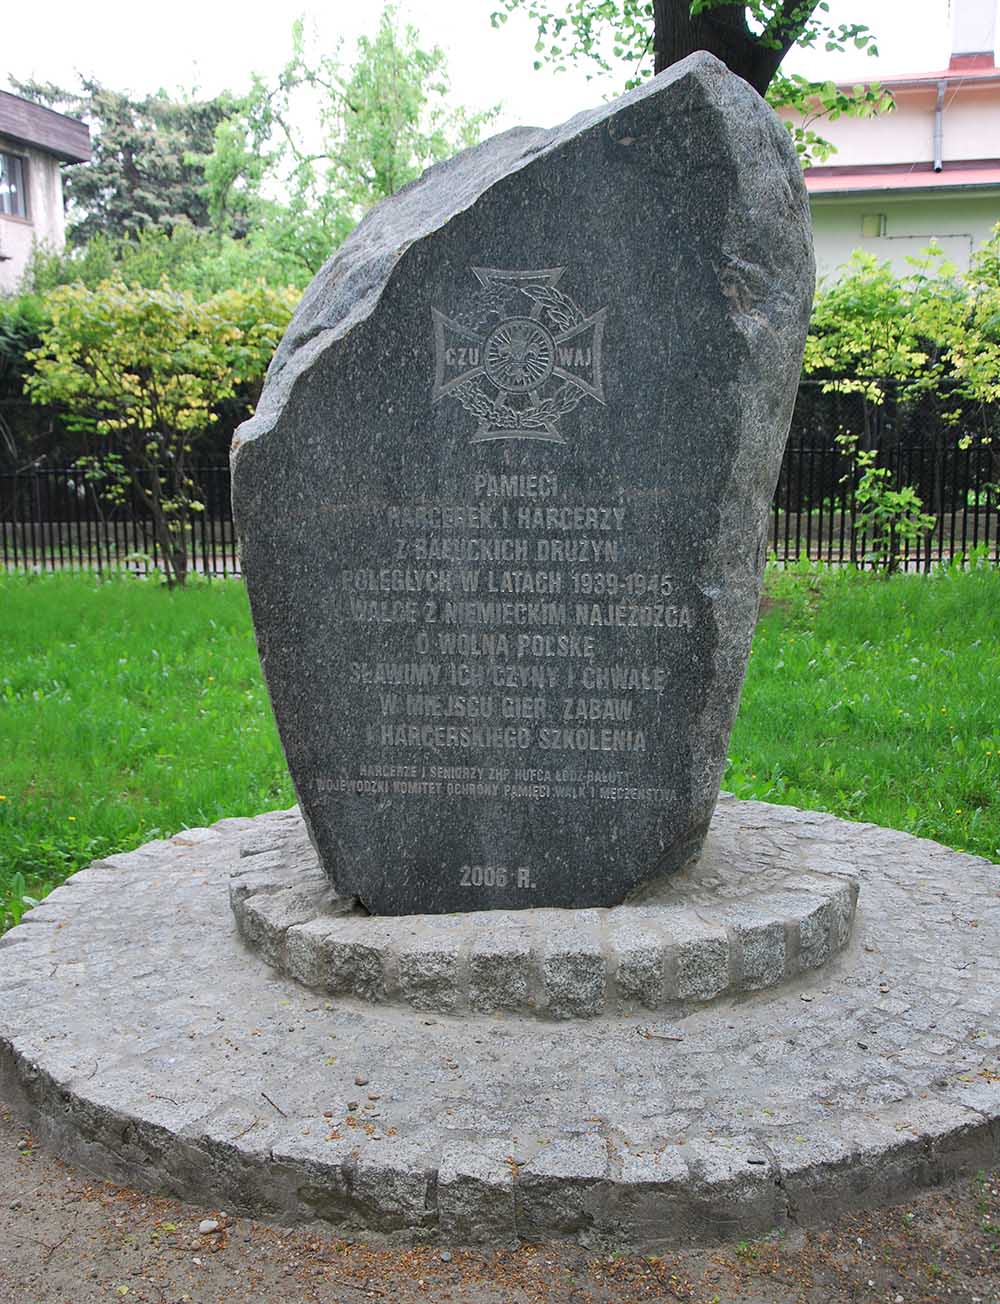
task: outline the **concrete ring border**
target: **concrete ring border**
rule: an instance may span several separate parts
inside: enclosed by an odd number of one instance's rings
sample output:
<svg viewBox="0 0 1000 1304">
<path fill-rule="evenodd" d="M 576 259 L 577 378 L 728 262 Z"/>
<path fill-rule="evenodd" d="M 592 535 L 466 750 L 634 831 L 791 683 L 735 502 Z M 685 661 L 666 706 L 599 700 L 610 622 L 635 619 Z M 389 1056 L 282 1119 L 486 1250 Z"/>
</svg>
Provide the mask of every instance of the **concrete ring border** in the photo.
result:
<svg viewBox="0 0 1000 1304">
<path fill-rule="evenodd" d="M 740 852 L 714 830 L 701 861 L 658 886 L 639 903 L 604 909 L 497 910 L 460 914 L 375 917 L 354 911 L 351 902 L 334 896 L 294 807 L 287 821 L 243 839 L 240 863 L 230 879 L 230 902 L 241 936 L 270 966 L 317 992 L 453 1015 L 507 1012 L 553 1019 L 588 1018 L 639 1008 L 680 1012 L 694 1004 L 771 988 L 821 966 L 848 944 L 858 897 L 857 877 L 847 867 L 824 869 L 791 863 L 761 875 L 759 866 L 738 864 Z"/>
<path fill-rule="evenodd" d="M 444 1049 L 460 1054 L 492 1033 L 517 1037 L 521 1019 L 438 1020 L 407 1014 L 387 1025 L 385 1015 L 347 1000 L 324 1004 L 242 955 L 223 899 L 242 833 L 283 817 L 228 820 L 98 862 L 71 878 L 0 941 L 0 1090 L 8 1104 L 67 1159 L 107 1178 L 284 1223 L 320 1223 L 394 1242 L 501 1243 L 571 1237 L 584 1244 L 642 1250 L 752 1236 L 783 1227 L 821 1223 L 848 1209 L 877 1206 L 990 1166 L 1000 1158 L 1000 902 L 995 865 L 911 836 L 788 808 L 741 802 L 753 831 L 817 837 L 817 851 L 865 862 L 861 918 L 848 952 L 795 986 L 696 1011 L 679 1026 L 687 1046 L 637 1040 L 625 1019 L 535 1026 L 528 1060 L 551 1058 L 555 1040 L 545 1026 L 578 1051 L 578 1090 L 553 1105 L 565 1127 L 532 1148 L 498 1114 L 473 1127 L 443 1128 L 421 1071 Z M 725 1119 L 706 1107 L 667 1145 L 620 1087 L 641 1074 L 643 1100 L 661 1096 L 674 1075 L 695 1080 L 710 1040 L 762 1047 L 821 1041 L 829 1027 L 836 1049 L 828 1076 L 840 1084 L 839 1099 L 815 1101 L 816 1061 L 791 1048 L 776 1075 L 768 1055 L 758 1073 L 747 1059 L 727 1064 L 717 1100 L 738 1105 Z M 392 1081 L 397 1127 L 371 1137 L 367 1127 L 334 1141 L 320 1103 L 328 1095 L 312 1057 L 315 1037 L 332 1027 L 384 1059 L 372 1069 Z M 870 1038 L 910 1042 L 893 1075 L 900 1094 L 871 1093 Z M 599 1074 L 628 1044 L 629 1066 L 612 1099 L 598 1094 Z M 752 1111 L 755 1074 L 779 1091 L 762 1117 Z M 233 1043 L 234 1021 L 259 1024 L 242 1047 Z M 806 1065 L 804 1101 L 786 1090 Z M 605 1118 L 582 1118 L 580 1090 Z M 417 1096 L 422 1121 L 406 1117 L 407 1093 Z M 930 1052 L 945 1059 L 940 1073 L 920 1065 Z M 867 1038 L 860 1057 L 850 1037 Z M 947 1044 L 921 1047 L 929 1035 Z"/>
</svg>

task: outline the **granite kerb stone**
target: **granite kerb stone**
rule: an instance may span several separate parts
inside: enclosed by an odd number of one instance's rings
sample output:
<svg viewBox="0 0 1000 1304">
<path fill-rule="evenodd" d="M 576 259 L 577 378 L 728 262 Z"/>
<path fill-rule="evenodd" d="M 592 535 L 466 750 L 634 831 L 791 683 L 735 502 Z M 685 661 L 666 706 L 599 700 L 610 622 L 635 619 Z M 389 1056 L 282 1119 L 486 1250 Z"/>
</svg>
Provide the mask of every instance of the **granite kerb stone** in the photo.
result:
<svg viewBox="0 0 1000 1304">
<path fill-rule="evenodd" d="M 451 1143 L 443 1152 L 437 1172 L 436 1191 L 440 1235 L 448 1243 L 471 1244 L 515 1245 L 517 1241 L 517 1214 L 515 1200 L 515 1186 L 518 1168 L 507 1145 L 497 1138 L 477 1142 L 462 1140 Z"/>
<path fill-rule="evenodd" d="M 847 945 L 858 898 L 858 876 L 843 865 L 829 876 L 791 856 L 759 876 L 747 871 L 734 840 L 729 804 L 719 803 L 711 854 L 632 903 L 608 909 L 483 911 L 462 915 L 371 916 L 350 899 L 335 896 L 294 813 L 246 840 L 230 881 L 230 901 L 241 936 L 269 965 L 326 995 L 345 995 L 445 1014 L 516 1013 L 557 1020 L 596 1017 L 641 1008 L 667 1010 L 776 986 L 819 967 Z"/>
<path fill-rule="evenodd" d="M 42 1138 L 91 1171 L 150 1190 L 227 1207 L 286 1225 L 332 1225 L 379 1242 L 513 1245 L 525 1240 L 573 1239 L 588 1247 L 629 1246 L 640 1252 L 762 1234 L 790 1225 L 815 1226 L 844 1211 L 882 1205 L 914 1187 L 934 1186 L 974 1172 L 989 1160 L 990 1142 L 984 1138 L 996 1125 L 1000 1104 L 991 1116 L 931 1099 L 901 1122 L 899 1112 L 853 1124 L 849 1138 L 825 1127 L 807 1138 L 707 1137 L 647 1150 L 623 1149 L 621 1139 L 590 1136 L 553 1142 L 519 1165 L 508 1144 L 498 1138 L 450 1143 L 435 1163 L 431 1139 L 378 1148 L 362 1139 L 323 1144 L 302 1136 L 223 1139 L 196 1122 L 175 1130 L 94 1102 L 84 1102 L 60 1086 L 61 1112 L 37 1093 L 34 1108 L 25 1110 L 24 1079 L 3 1073 L 0 1087 L 34 1122 Z"/>
<path fill-rule="evenodd" d="M 819 1123 L 806 1134 L 767 1138 L 766 1146 L 773 1159 L 790 1221 L 803 1225 L 817 1225 L 842 1213 L 892 1203 L 907 1186 L 935 1187 L 977 1170 L 1000 1156 L 999 1098 L 983 1111 L 943 1098 L 928 1095 L 919 1100 L 890 1106 L 877 1115 L 852 1119 L 848 1130 L 843 1125 Z"/>
</svg>

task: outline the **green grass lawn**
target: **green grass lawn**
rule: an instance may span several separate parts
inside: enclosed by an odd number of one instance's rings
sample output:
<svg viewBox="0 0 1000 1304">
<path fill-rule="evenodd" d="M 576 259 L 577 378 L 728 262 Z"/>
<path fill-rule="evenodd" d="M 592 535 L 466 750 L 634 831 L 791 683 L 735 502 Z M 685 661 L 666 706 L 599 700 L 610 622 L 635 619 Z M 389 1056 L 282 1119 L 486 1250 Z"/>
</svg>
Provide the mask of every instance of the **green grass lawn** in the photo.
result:
<svg viewBox="0 0 1000 1304">
<path fill-rule="evenodd" d="M 192 826 L 290 804 L 294 799 L 259 670 L 242 583 L 199 583 L 181 593 L 138 579 L 0 576 L 0 928 L 18 916 L 23 897 L 38 897 L 90 859 Z M 1000 861 L 1000 709 L 1000 571 L 952 569 L 930 576 L 901 576 L 885 582 L 848 571 L 769 573 L 770 604 L 758 628 L 724 783 L 739 795 L 806 806 L 901 828 Z"/>
<path fill-rule="evenodd" d="M 184 592 L 166 590 L 157 582 L 126 578 L 101 581 L 78 575 L 0 576 L 0 907 L 9 915 L 19 893 L 38 897 L 91 859 L 229 815 L 252 814 L 295 801 L 254 648 L 245 589 L 239 581 L 200 582 Z"/>
<path fill-rule="evenodd" d="M 769 571 L 766 612 L 757 629 L 737 721 L 731 738 L 725 786 L 740 796 L 817 809 L 897 828 L 1000 862 L 1000 571 L 983 566 L 965 571 L 957 566 L 926 575 L 898 575 L 887 581 L 848 569 Z"/>
</svg>

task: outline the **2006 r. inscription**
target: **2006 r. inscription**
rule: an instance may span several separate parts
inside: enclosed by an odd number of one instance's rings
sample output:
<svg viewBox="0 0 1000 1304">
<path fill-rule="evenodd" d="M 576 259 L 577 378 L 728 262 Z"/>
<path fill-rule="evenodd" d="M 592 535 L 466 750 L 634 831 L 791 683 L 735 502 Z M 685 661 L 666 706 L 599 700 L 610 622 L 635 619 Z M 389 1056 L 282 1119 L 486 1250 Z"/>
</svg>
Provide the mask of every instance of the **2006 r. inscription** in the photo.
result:
<svg viewBox="0 0 1000 1304">
<path fill-rule="evenodd" d="M 802 178 L 783 130 L 756 95 L 709 56 L 695 56 L 629 95 L 552 132 L 513 131 L 440 166 L 371 212 L 311 286 L 273 363 L 256 417 L 238 432 L 234 454 L 234 503 L 258 641 L 283 743 L 311 837 L 339 895 L 356 895 L 375 913 L 615 904 L 649 878 L 677 869 L 698 851 L 714 807 L 756 611 L 767 514 L 793 400 L 811 294 L 811 241 Z"/>
</svg>

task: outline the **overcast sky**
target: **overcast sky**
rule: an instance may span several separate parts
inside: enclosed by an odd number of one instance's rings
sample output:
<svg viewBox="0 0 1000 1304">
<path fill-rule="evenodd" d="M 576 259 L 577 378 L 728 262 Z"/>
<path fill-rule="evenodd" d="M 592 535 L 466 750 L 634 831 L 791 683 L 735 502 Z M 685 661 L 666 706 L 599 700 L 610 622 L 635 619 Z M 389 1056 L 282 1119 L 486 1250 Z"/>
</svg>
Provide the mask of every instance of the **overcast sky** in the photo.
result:
<svg viewBox="0 0 1000 1304">
<path fill-rule="evenodd" d="M 245 88 L 251 70 L 272 76 L 289 55 L 291 20 L 300 13 L 317 33 L 323 48 L 333 48 L 342 37 L 348 62 L 358 34 L 375 29 L 382 6 L 381 0 L 294 0 L 288 5 L 269 0 L 173 0 L 167 4 L 140 4 L 133 0 L 48 0 L 33 4 L 8 1 L 0 35 L 0 85 L 6 88 L 8 75 L 67 83 L 78 70 L 111 86 L 136 92 L 198 88 L 207 95 Z M 533 28 L 526 18 L 512 19 L 499 32 L 490 27 L 493 0 L 402 0 L 399 12 L 419 29 L 425 44 L 441 44 L 448 56 L 455 101 L 477 109 L 503 101 L 501 124 L 553 125 L 617 89 L 617 83 L 589 82 L 580 70 L 559 74 L 533 71 Z M 860 55 L 796 54 L 788 66 L 811 76 L 850 79 L 946 67 L 950 48 L 950 0 L 831 0 L 831 18 L 839 22 L 864 18 L 878 34 L 880 59 Z"/>
</svg>

